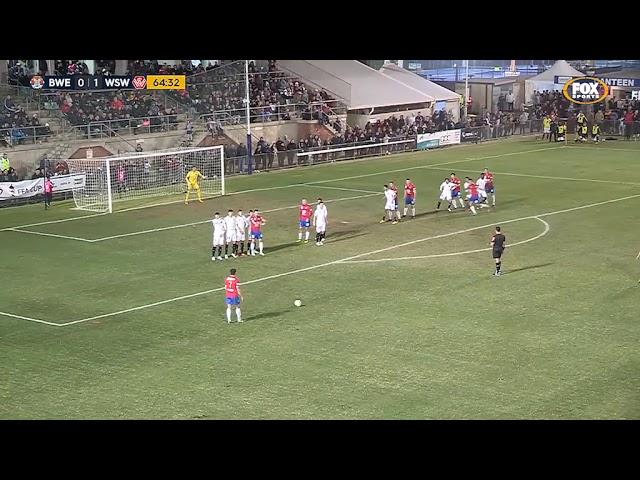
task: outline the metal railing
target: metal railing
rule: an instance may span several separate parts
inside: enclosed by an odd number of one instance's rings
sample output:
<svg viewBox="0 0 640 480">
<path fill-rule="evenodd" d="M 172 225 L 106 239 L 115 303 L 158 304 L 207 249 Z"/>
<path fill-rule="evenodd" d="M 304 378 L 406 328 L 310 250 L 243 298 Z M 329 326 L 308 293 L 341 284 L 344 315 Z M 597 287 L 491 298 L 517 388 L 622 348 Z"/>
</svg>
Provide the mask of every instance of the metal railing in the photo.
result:
<svg viewBox="0 0 640 480">
<path fill-rule="evenodd" d="M 49 139 L 55 136 L 56 132 L 44 126 L 23 126 L 19 127 L 0 129 L 0 144 L 4 146 L 13 147 L 21 145 L 36 144 L 49 141 Z"/>
<path fill-rule="evenodd" d="M 630 124 L 625 124 L 623 119 L 618 119 L 614 120 L 605 120 L 600 124 L 602 135 L 616 136 L 633 137 L 636 141 L 640 133 L 640 121 L 637 121 Z M 589 133 L 591 130 L 590 125 L 589 127 Z"/>
<path fill-rule="evenodd" d="M 323 163 L 332 163 L 340 161 L 416 150 L 416 137 L 395 137 L 386 142 L 370 140 L 362 142 L 345 143 L 312 147 L 299 148 L 263 153 L 253 154 L 251 158 L 251 170 L 257 173 L 264 171 L 298 167 Z M 225 157 L 226 174 L 232 175 L 249 173 L 249 160 L 247 155 L 230 155 Z"/>
<path fill-rule="evenodd" d="M 163 116 L 157 116 L 123 119 L 98 121 L 69 127 L 65 130 L 70 133 L 70 140 L 100 138 L 127 135 L 136 135 L 142 133 L 154 133 L 167 132 L 173 130 L 178 130 L 180 121 L 176 115 L 167 115 Z M 149 120 L 149 125 L 144 124 L 145 120 Z"/>
<path fill-rule="evenodd" d="M 463 138 L 465 132 L 472 134 L 477 135 L 478 140 L 486 140 L 504 137 L 514 135 L 521 135 L 534 134 L 543 131 L 542 119 L 534 119 L 523 122 L 506 122 L 494 123 L 490 125 L 480 125 L 465 127 L 463 129 Z"/>
<path fill-rule="evenodd" d="M 430 80 L 453 81 L 464 81 L 466 70 L 462 65 L 455 67 L 451 67 L 419 70 L 414 72 Z M 500 67 L 497 69 L 494 67 L 469 67 L 469 78 L 503 78 L 507 77 L 508 67 Z M 517 75 L 537 75 L 545 70 L 543 66 L 516 66 Z"/>
<path fill-rule="evenodd" d="M 251 123 L 263 123 L 286 120 L 315 120 L 320 121 L 317 111 L 317 107 L 327 106 L 327 102 L 317 102 L 313 103 L 295 103 L 274 105 L 275 111 L 269 106 L 257 107 L 250 107 L 250 117 Z M 206 123 L 209 119 L 220 120 L 222 125 L 229 125 L 246 124 L 246 108 L 237 108 L 239 109 L 223 110 L 217 111 L 213 113 L 204 113 L 199 116 Z M 324 115 L 322 120 L 325 125 L 330 122 L 330 116 L 344 115 L 348 111 L 346 106 L 329 107 L 329 113 Z"/>
</svg>

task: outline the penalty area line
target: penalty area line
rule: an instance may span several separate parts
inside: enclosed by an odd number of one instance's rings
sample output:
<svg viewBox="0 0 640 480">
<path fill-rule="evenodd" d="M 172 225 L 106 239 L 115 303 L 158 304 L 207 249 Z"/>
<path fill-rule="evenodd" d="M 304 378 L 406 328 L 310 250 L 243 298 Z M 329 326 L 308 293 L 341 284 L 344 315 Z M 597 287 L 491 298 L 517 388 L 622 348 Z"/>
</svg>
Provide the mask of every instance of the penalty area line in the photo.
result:
<svg viewBox="0 0 640 480">
<path fill-rule="evenodd" d="M 360 263 L 376 263 L 392 261 L 437 258 L 464 255 L 474 253 L 490 251 L 493 248 L 489 247 L 487 248 L 441 254 L 437 254 L 414 256 L 377 259 L 369 259 L 346 261 L 340 262 L 343 263 L 353 264 Z M 544 220 L 538 217 L 531 217 L 543 223 L 544 229 L 541 233 L 533 237 L 508 245 L 507 246 L 508 250 L 512 247 L 528 243 L 536 240 L 546 235 L 550 229 L 550 225 Z"/>
<path fill-rule="evenodd" d="M 64 325 L 62 324 L 50 322 L 43 320 L 24 316 L 0 311 L 0 316 L 4 316 L 17 319 L 49 325 L 59 327 Z"/>
<path fill-rule="evenodd" d="M 84 238 L 68 236 L 56 234 L 46 233 L 34 231 L 27 230 L 23 230 L 18 228 L 9 228 L 4 231 L 10 231 L 35 235 L 50 237 L 60 238 L 68 240 L 80 241 L 82 242 L 91 243 L 95 240 L 84 239 Z"/>
<path fill-rule="evenodd" d="M 157 228 L 134 232 L 98 238 L 86 241 L 93 243 L 122 238 L 158 232 L 186 227 L 210 223 L 211 219 L 205 220 L 190 223 Z M 380 196 L 383 194 L 376 192 L 367 194 L 327 200 L 323 203 L 333 203 L 342 201 L 346 201 L 370 197 L 373 196 Z M 284 210 L 298 208 L 299 205 L 290 205 L 292 206 L 280 207 L 262 211 L 262 213 L 271 213 Z"/>
</svg>

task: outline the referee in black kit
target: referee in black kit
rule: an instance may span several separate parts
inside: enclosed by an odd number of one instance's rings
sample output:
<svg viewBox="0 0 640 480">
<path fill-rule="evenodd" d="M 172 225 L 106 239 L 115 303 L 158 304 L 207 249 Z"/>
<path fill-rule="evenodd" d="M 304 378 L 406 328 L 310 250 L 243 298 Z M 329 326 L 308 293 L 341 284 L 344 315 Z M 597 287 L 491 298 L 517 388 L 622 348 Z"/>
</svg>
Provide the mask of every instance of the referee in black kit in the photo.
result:
<svg viewBox="0 0 640 480">
<path fill-rule="evenodd" d="M 495 265 L 496 269 L 494 275 L 495 276 L 501 276 L 501 258 L 503 253 L 506 246 L 506 239 L 505 235 L 501 233 L 501 229 L 499 226 L 495 226 L 495 231 L 490 244 L 492 248 L 492 253 L 495 260 Z"/>
</svg>

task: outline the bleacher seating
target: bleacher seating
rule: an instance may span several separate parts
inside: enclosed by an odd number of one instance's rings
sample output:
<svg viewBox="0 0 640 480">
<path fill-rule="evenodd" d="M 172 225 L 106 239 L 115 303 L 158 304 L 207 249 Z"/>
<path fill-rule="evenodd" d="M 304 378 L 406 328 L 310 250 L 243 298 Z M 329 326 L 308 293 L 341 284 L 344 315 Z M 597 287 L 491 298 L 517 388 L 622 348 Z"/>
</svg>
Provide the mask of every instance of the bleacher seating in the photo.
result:
<svg viewBox="0 0 640 480">
<path fill-rule="evenodd" d="M 44 140 L 53 133 L 47 124 L 42 125 L 37 113 L 29 117 L 23 106 L 16 103 L 9 94 L 4 100 L 0 109 L 0 143 L 4 146 L 12 147 L 26 143 L 31 143 Z"/>
<path fill-rule="evenodd" d="M 177 111 L 173 108 L 168 108 L 153 95 L 140 91 L 123 91 L 121 92 L 92 92 L 74 93 L 62 92 L 56 97 L 60 110 L 70 123 L 75 126 L 84 125 L 94 122 L 107 122 L 114 131 L 131 128 L 133 119 L 141 119 L 139 123 L 142 124 L 142 119 L 149 119 L 152 132 L 156 126 L 158 131 L 163 125 L 177 125 Z"/>
</svg>

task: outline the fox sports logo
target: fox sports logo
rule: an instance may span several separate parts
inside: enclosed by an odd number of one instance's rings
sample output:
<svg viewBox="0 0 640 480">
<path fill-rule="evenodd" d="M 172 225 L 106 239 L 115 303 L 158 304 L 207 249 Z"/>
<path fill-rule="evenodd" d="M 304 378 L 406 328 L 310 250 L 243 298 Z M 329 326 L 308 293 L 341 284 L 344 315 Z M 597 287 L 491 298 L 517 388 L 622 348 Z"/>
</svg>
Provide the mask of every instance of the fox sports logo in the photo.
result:
<svg viewBox="0 0 640 480">
<path fill-rule="evenodd" d="M 593 77 L 579 77 L 571 80 L 566 83 L 563 88 L 563 93 L 566 98 L 572 102 L 579 104 L 594 104 L 605 100 L 609 93 L 609 88 L 607 84 L 600 79 Z"/>
</svg>

